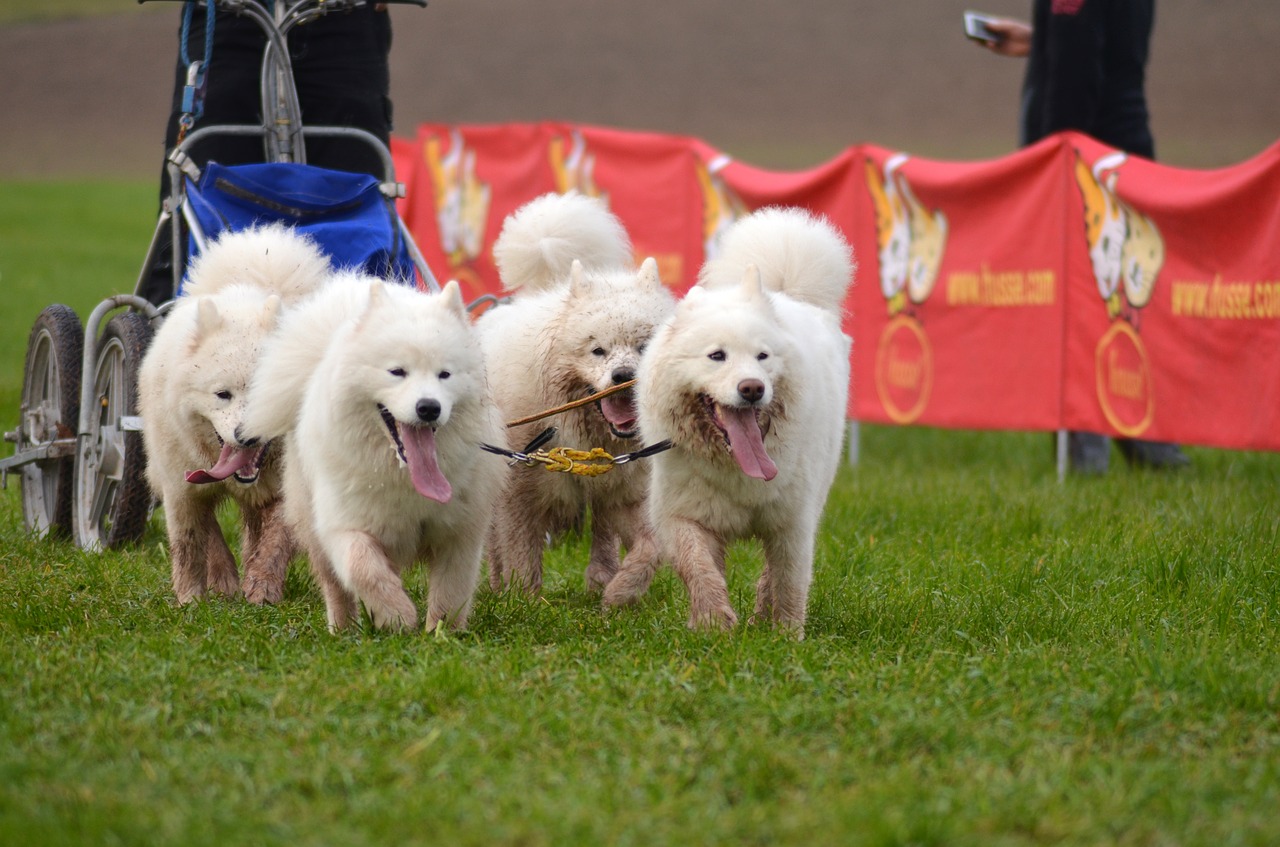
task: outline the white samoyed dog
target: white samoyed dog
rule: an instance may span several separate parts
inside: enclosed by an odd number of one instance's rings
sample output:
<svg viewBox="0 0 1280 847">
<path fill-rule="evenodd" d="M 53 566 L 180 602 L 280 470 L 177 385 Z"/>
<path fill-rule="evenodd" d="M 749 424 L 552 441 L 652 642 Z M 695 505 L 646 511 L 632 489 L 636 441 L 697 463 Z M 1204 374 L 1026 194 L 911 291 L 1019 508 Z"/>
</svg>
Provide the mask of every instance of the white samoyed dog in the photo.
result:
<svg viewBox="0 0 1280 847">
<path fill-rule="evenodd" d="M 575 194 L 545 194 L 522 207 L 507 219 L 493 249 L 504 290 L 514 292 L 510 303 L 491 308 L 477 322 L 499 406 L 510 421 L 581 399 L 635 378 L 641 352 L 655 330 L 674 308 L 675 298 L 662 283 L 652 257 L 636 270 L 630 241 L 620 221 L 597 199 Z M 629 560 L 652 567 L 658 553 L 644 511 L 648 472 L 644 462 L 635 462 L 595 477 L 549 472 L 539 467 L 512 467 L 490 529 L 488 551 L 491 585 L 495 591 L 514 584 L 534 594 L 542 585 L 542 553 L 547 535 L 575 525 L 590 508 L 592 537 L 590 560 L 585 574 L 588 589 L 601 590 L 617 571 L 621 545 Z M 550 425 L 558 429 L 554 440 L 546 445 L 586 450 L 597 447 L 617 456 L 642 446 L 632 388 L 590 404 L 512 429 L 511 442 L 519 450 Z"/>
<path fill-rule="evenodd" d="M 286 570 L 296 548 L 280 514 L 282 444 L 263 443 L 250 450 L 237 445 L 233 434 L 244 418 L 249 385 L 263 341 L 275 327 L 283 309 L 320 287 L 331 273 L 330 263 L 313 241 L 280 224 L 225 234 L 192 262 L 182 299 L 177 300 L 153 338 L 139 371 L 139 410 L 144 420 L 143 438 L 148 482 L 165 511 L 174 593 L 184 604 L 210 591 L 233 596 L 239 589 L 251 603 L 278 602 L 282 596 Z M 214 514 L 216 505 L 228 497 L 238 504 L 242 519 L 243 584 Z"/>
<path fill-rule="evenodd" d="M 502 419 L 491 397 L 481 351 L 455 281 L 433 295 L 345 271 L 287 315 L 266 349 L 251 388 L 248 416 L 240 434 L 242 444 L 287 434 L 292 447 L 285 458 L 285 517 L 309 555 L 312 570 L 325 598 L 329 629 L 338 631 L 356 620 L 362 602 L 376 627 L 406 631 L 417 626 L 418 614 L 400 579 L 402 571 L 417 560 L 426 561 L 430 573 L 425 626 L 465 627 L 479 578 L 485 531 L 506 471 L 502 462 L 480 451 L 480 442 L 506 446 Z"/>
<path fill-rule="evenodd" d="M 725 553 L 728 542 L 754 536 L 763 542 L 765 566 L 757 585 L 755 616 L 803 634 L 818 522 L 839 463 L 847 398 L 851 341 L 841 330 L 843 304 L 855 270 L 850 246 L 832 225 L 799 209 L 768 208 L 738 221 L 726 235 L 721 256 L 702 267 L 699 279 L 649 345 L 638 372 L 639 424 L 647 439 L 673 441 L 673 449 L 654 457 L 648 510 L 665 559 L 672 562 L 690 595 L 690 626 L 730 628 L 738 622 L 726 589 Z M 605 591 L 606 606 L 633 602 L 649 585 L 654 571 L 625 565 Z"/>
</svg>

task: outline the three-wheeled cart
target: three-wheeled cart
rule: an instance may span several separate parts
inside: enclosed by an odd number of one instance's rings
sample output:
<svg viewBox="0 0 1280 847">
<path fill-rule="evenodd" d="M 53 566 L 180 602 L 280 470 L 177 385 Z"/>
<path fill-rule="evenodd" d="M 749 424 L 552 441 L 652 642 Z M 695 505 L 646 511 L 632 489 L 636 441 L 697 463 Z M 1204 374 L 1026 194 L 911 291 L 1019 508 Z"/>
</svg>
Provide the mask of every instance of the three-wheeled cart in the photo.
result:
<svg viewBox="0 0 1280 847">
<path fill-rule="evenodd" d="M 172 190 L 165 200 L 133 294 L 108 296 L 94 308 L 83 326 L 73 309 L 60 303 L 46 307 L 35 321 L 27 345 L 18 425 L 3 436 L 16 447 L 13 456 L 0 460 L 0 485 L 11 472 L 20 476 L 24 522 L 35 534 L 68 534 L 81 549 L 112 548 L 141 537 L 154 502 L 145 477 L 141 419 L 137 413 L 137 372 L 153 331 L 174 301 L 156 306 L 139 295 L 164 240 L 172 244 L 173 290 L 180 293 L 187 262 L 224 229 L 282 220 L 308 232 L 339 264 L 359 264 L 382 275 L 437 291 L 439 286 L 394 206 L 404 189 L 395 180 L 393 159 L 386 145 L 372 133 L 350 127 L 303 127 L 286 37 L 293 27 L 330 14 L 340 14 L 367 5 L 364 0 L 200 0 L 194 5 L 255 20 L 266 36 L 261 75 L 262 123 L 257 125 L 208 125 L 185 134 L 166 157 Z M 368 144 L 382 162 L 382 178 L 317 168 L 306 164 L 305 141 L 313 137 L 345 138 Z M 264 145 L 264 164 L 199 167 L 189 155 L 195 144 L 215 134 L 261 137 Z M 196 62 L 188 74 L 189 89 L 204 71 Z M 425 7 L 425 0 L 398 0 Z"/>
</svg>

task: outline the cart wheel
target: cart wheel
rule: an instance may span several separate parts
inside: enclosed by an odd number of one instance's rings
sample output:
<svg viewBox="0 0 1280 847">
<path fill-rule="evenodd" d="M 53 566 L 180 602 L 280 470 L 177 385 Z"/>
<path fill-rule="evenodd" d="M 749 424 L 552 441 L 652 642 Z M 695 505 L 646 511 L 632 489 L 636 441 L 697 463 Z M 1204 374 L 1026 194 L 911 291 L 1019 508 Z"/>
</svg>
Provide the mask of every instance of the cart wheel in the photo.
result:
<svg viewBox="0 0 1280 847">
<path fill-rule="evenodd" d="M 150 491 L 144 474 L 145 460 L 137 410 L 137 384 L 139 367 L 151 336 L 149 321 L 140 313 L 126 312 L 113 317 L 107 324 L 101 337 L 93 376 L 93 393 L 99 408 L 89 418 L 87 433 L 80 443 L 75 466 L 75 492 L 73 518 L 76 545 L 85 549 L 113 548 L 139 538 L 145 529 L 150 502 Z"/>
<path fill-rule="evenodd" d="M 78 419 L 80 380 L 83 350 L 83 329 L 74 310 L 65 305 L 55 304 L 43 309 L 30 332 L 26 355 L 21 400 L 21 420 L 16 433 L 16 453 L 62 438 L 74 438 Z M 71 525 L 74 457 L 67 455 L 28 463 L 21 467 L 21 489 L 24 520 L 27 528 L 38 535 L 70 535 Z"/>
</svg>

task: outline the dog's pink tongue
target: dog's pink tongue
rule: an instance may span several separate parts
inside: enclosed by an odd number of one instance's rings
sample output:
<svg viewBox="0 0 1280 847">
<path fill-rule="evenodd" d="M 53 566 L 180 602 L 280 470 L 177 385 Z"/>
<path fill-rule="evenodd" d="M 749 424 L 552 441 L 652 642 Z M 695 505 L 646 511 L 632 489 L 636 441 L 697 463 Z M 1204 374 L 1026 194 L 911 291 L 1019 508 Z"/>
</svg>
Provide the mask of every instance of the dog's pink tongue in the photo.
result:
<svg viewBox="0 0 1280 847">
<path fill-rule="evenodd" d="M 438 464 L 434 430 L 426 426 L 410 426 L 400 425 L 399 430 L 414 488 L 423 496 L 444 504 L 452 498 L 452 487 L 441 471 Z"/>
<path fill-rule="evenodd" d="M 633 400 L 633 396 L 630 391 L 623 391 L 607 396 L 600 401 L 601 411 L 608 422 L 619 429 L 628 430 L 635 424 L 636 412 Z"/>
<path fill-rule="evenodd" d="M 185 476 L 186 482 L 194 484 L 203 484 L 222 481 L 253 461 L 256 450 L 246 448 L 239 448 L 232 444 L 226 442 L 222 447 L 220 455 L 214 466 L 206 470 L 200 469 L 188 472 Z"/>
<path fill-rule="evenodd" d="M 751 477 L 767 481 L 772 479 L 778 474 L 778 469 L 768 454 L 763 444 L 763 437 L 756 419 L 755 411 L 752 407 L 734 408 L 721 406 L 719 410 L 730 444 L 731 452 L 743 472 Z"/>
</svg>

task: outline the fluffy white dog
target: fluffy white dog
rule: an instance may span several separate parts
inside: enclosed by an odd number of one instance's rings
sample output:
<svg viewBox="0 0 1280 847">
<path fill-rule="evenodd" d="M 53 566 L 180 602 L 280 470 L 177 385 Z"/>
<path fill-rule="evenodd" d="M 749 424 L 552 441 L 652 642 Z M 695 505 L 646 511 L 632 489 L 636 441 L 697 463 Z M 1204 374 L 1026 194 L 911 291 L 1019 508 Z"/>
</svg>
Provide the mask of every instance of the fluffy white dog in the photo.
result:
<svg viewBox="0 0 1280 847">
<path fill-rule="evenodd" d="M 212 591 L 233 596 L 241 587 L 235 562 L 215 517 L 215 506 L 228 497 L 238 504 L 242 518 L 243 593 L 252 603 L 279 602 L 294 545 L 279 514 L 281 448 L 265 442 L 249 450 L 235 444 L 234 433 L 243 418 L 250 379 L 256 367 L 262 341 L 274 329 L 283 308 L 319 287 L 331 272 L 328 261 L 311 240 L 280 224 L 225 234 L 192 263 L 184 291 L 156 333 L 139 371 L 139 409 L 144 421 L 143 438 L 149 484 L 165 509 L 174 593 L 183 604 Z"/>
<path fill-rule="evenodd" d="M 837 229 L 802 210 L 770 208 L 740 220 L 727 235 L 721 257 L 707 263 L 670 320 L 657 332 L 638 369 L 639 422 L 648 440 L 670 439 L 675 447 L 653 458 L 649 513 L 665 558 L 673 563 L 690 595 L 690 626 L 730 628 L 738 622 L 725 585 L 725 549 L 732 540 L 756 536 L 764 543 L 765 567 L 757 585 L 756 616 L 803 634 L 817 526 L 839 462 L 849 377 L 850 339 L 841 332 L 842 305 L 853 275 L 852 251 Z M 632 602 L 648 588 L 654 570 L 625 565 L 605 591 L 606 606 Z"/>
<path fill-rule="evenodd" d="M 649 258 L 636 271 L 630 241 L 618 219 L 599 200 L 576 194 L 548 194 L 529 202 L 507 219 L 493 250 L 505 290 L 514 292 L 511 303 L 490 309 L 477 321 L 499 406 L 510 421 L 573 402 L 634 378 L 645 343 L 674 307 L 675 299 L 659 279 L 656 262 Z M 638 461 L 592 478 L 521 467 L 511 469 L 491 527 L 488 548 L 491 586 L 496 590 L 514 584 L 536 594 L 542 584 L 542 553 L 546 536 L 576 524 L 589 507 L 592 539 L 586 586 L 599 591 L 617 571 L 621 544 L 636 566 L 652 567 L 658 553 L 643 510 L 648 469 Z M 632 389 L 547 419 L 513 428 L 511 442 L 521 448 L 548 426 L 557 426 L 557 438 L 548 444 L 580 449 L 601 448 L 616 456 L 642 446 Z"/>
<path fill-rule="evenodd" d="M 325 599 L 330 630 L 347 627 L 359 614 L 357 600 L 366 607 L 376 627 L 403 630 L 416 628 L 419 615 L 400 578 L 404 568 L 423 559 L 430 569 L 425 627 L 465 627 L 479 578 L 484 535 L 506 469 L 502 462 L 479 451 L 480 442 L 505 446 L 503 423 L 489 391 L 481 352 L 456 282 L 450 282 L 440 294 L 428 294 L 354 274 L 340 274 L 323 290 L 288 314 L 265 351 L 251 387 L 248 416 L 240 434 L 242 444 L 287 433 L 292 447 L 285 459 L 285 514 L 307 553 Z"/>
</svg>

